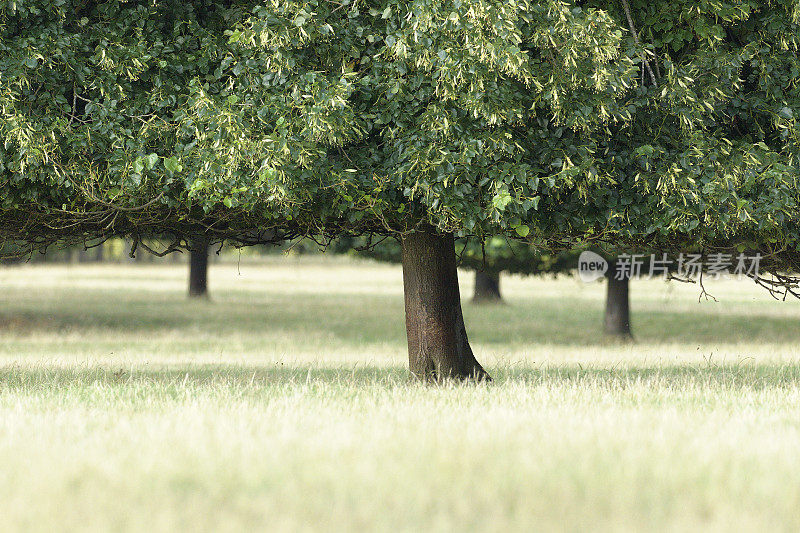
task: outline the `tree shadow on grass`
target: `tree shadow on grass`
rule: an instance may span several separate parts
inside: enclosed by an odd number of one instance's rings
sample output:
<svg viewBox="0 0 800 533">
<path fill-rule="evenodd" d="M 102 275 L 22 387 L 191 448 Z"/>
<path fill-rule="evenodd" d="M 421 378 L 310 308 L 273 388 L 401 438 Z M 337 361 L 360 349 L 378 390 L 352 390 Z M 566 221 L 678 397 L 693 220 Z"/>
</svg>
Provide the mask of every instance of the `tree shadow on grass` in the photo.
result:
<svg viewBox="0 0 800 533">
<path fill-rule="evenodd" d="M 0 367 L 0 393 L 32 393 L 45 391 L 49 394 L 89 387 L 121 387 L 171 396 L 194 391 L 210 390 L 243 393 L 249 390 L 255 392 L 270 388 L 303 387 L 325 394 L 334 394 L 341 388 L 405 388 L 410 386 L 455 388 L 468 387 L 494 388 L 507 386 L 590 385 L 595 389 L 619 390 L 633 386 L 665 390 L 739 389 L 753 391 L 768 389 L 787 389 L 800 387 L 800 363 L 775 364 L 703 365 L 679 365 L 613 368 L 583 368 L 578 365 L 563 365 L 547 367 L 523 367 L 490 369 L 495 381 L 491 383 L 451 382 L 440 385 L 422 385 L 402 367 L 343 367 L 264 365 L 198 365 L 152 368 L 106 365 L 66 367 L 41 364 L 34 366 L 14 364 Z"/>
<path fill-rule="evenodd" d="M 321 334 L 333 337 L 345 344 L 390 343 L 401 345 L 405 344 L 402 299 L 392 296 L 360 295 L 275 295 L 251 301 L 244 298 L 220 298 L 207 302 L 191 302 L 176 296 L 154 298 L 138 295 L 120 299 L 118 294 L 111 293 L 70 298 L 53 302 L 37 299 L 5 303 L 0 308 L 0 333 L 21 335 L 86 330 L 88 336 L 98 330 L 148 334 L 160 331 L 187 330 L 187 336 L 197 331 L 219 336 L 260 332 L 280 332 L 302 338 Z M 569 346 L 592 346 L 603 343 L 601 303 L 572 299 L 538 298 L 505 306 L 465 306 L 465 319 L 471 341 L 483 345 L 512 346 L 547 344 Z M 748 311 L 720 313 L 718 308 L 700 308 L 695 311 L 678 306 L 675 311 L 633 310 L 633 334 L 640 343 L 728 344 L 741 342 L 800 345 L 800 309 L 797 317 L 769 314 L 758 308 Z"/>
<path fill-rule="evenodd" d="M 634 339 L 641 344 L 719 344 L 760 343 L 800 345 L 800 316 L 777 316 L 759 311 L 721 314 L 702 310 L 690 312 L 681 309 L 674 311 L 633 310 L 632 321 Z M 506 345 L 545 344 L 584 347 L 608 343 L 602 332 L 602 309 L 595 306 L 582 306 L 575 304 L 537 313 L 536 306 L 495 311 L 493 316 L 482 316 L 473 310 L 465 318 L 471 340 L 488 345 Z M 530 318 L 521 320 L 512 315 L 527 311 Z"/>
</svg>

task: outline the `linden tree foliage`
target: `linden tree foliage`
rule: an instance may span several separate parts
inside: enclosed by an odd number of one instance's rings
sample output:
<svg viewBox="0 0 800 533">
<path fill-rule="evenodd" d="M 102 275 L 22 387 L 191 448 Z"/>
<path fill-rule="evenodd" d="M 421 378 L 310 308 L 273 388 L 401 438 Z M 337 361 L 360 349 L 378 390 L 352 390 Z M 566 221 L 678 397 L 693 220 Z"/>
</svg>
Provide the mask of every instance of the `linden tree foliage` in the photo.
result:
<svg viewBox="0 0 800 533">
<path fill-rule="evenodd" d="M 390 234 L 428 225 L 462 236 L 504 235 L 548 248 L 609 243 L 637 248 L 740 248 L 772 250 L 776 266 L 793 266 L 798 244 L 798 23 L 800 11 L 797 0 L 541 0 L 362 0 L 172 1 L 0 0 L 0 221 L 3 233 L 31 242 L 51 233 L 98 235 L 117 232 L 210 231 L 235 239 L 263 227 L 308 234 Z"/>
<path fill-rule="evenodd" d="M 795 115 L 800 109 L 798 46 L 798 3 L 793 1 L 702 1 L 648 2 L 630 1 L 632 20 L 641 48 L 638 62 L 643 80 L 627 101 L 634 118 L 611 133 L 601 150 L 603 162 L 597 165 L 614 180 L 615 185 L 592 192 L 595 211 L 606 210 L 607 230 L 640 244 L 667 249 L 680 247 L 758 249 L 778 254 L 773 258 L 795 268 L 798 242 L 798 141 Z M 600 8 L 604 2 L 591 2 Z M 648 68 L 654 76 L 644 75 Z"/>
<path fill-rule="evenodd" d="M 590 134 L 608 123 L 626 119 L 628 111 L 617 102 L 635 83 L 635 62 L 622 54 L 624 32 L 608 13 L 563 2 L 347 2 L 87 2 L 80 0 L 39 0 L 0 3 L 0 97 L 4 218 L 12 225 L 22 212 L 37 215 L 44 225 L 72 223 L 85 232 L 142 226 L 171 229 L 190 219 L 246 231 L 249 226 L 293 226 L 309 232 L 404 230 L 422 221 L 459 233 L 492 233 L 521 227 L 542 196 L 565 185 L 591 164 L 595 141 Z"/>
</svg>

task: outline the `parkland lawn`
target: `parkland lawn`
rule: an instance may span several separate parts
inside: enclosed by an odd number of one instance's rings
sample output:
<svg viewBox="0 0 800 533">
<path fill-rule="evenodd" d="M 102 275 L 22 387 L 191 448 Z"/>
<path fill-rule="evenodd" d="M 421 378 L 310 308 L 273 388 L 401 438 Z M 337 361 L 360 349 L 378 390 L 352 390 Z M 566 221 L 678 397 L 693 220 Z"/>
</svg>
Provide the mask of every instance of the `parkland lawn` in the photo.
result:
<svg viewBox="0 0 800 533">
<path fill-rule="evenodd" d="M 666 531 L 707 530 L 797 531 L 800 527 L 800 301 L 777 302 L 748 282 L 709 282 L 706 288 L 720 300 L 698 302 L 698 287 L 656 280 L 631 283 L 634 344 L 618 344 L 601 338 L 604 286 L 570 279 L 503 278 L 504 306 L 470 306 L 472 275 L 461 273 L 465 318 L 476 356 L 496 380 L 490 385 L 423 386 L 407 378 L 401 273 L 398 266 L 313 257 L 211 265 L 209 302 L 186 300 L 186 268 L 181 265 L 25 266 L 0 268 L 0 530 L 86 530 L 161 531 L 326 530 L 441 531 L 468 530 Z"/>
</svg>

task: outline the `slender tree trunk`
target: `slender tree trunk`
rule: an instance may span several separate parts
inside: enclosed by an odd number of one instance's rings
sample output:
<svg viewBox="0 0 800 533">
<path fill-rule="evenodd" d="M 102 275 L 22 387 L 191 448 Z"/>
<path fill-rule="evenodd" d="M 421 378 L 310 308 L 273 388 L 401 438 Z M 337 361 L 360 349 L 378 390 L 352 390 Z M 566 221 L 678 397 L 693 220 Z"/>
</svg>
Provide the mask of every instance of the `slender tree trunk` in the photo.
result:
<svg viewBox="0 0 800 533">
<path fill-rule="evenodd" d="M 500 291 L 500 272 L 495 272 L 489 273 L 479 270 L 475 270 L 475 281 L 474 288 L 473 303 L 479 304 L 488 303 L 502 303 L 502 297 Z"/>
<path fill-rule="evenodd" d="M 402 258 L 405 300 L 406 324 L 410 370 L 417 378 L 427 381 L 441 381 L 449 378 L 487 380 L 489 376 L 474 357 L 466 333 L 461 306 L 453 234 L 439 235 L 431 232 L 414 232 L 404 237 L 402 243 Z"/>
<path fill-rule="evenodd" d="M 189 293 L 189 297 L 207 297 L 208 293 L 207 280 L 208 262 L 209 242 L 205 239 L 197 239 L 192 244 L 190 251 Z"/>
<path fill-rule="evenodd" d="M 629 279 L 619 280 L 612 274 L 607 277 L 607 293 L 604 323 L 604 330 L 605 334 L 623 339 L 632 339 L 630 323 L 629 290 Z"/>
</svg>

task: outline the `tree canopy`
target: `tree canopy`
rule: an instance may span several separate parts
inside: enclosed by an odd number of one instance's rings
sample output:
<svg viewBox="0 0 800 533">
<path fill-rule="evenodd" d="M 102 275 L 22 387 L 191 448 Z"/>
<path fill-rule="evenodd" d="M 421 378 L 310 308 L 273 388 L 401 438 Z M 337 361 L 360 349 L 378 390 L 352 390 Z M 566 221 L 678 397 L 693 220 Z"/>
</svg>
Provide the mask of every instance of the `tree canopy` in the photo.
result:
<svg viewBox="0 0 800 533">
<path fill-rule="evenodd" d="M 798 89 L 798 2 L 761 0 L 446 1 L 348 0 L 155 2 L 62 0 L 3 0 L 0 6 L 0 181 L 4 192 L 0 209 L 2 235 L 36 245 L 64 236 L 100 237 L 116 233 L 205 233 L 253 242 L 303 234 L 394 233 L 429 225 L 446 234 L 488 236 L 501 234 L 552 249 L 585 243 L 629 243 L 637 248 L 757 249 L 772 252 L 772 268 L 793 268 L 797 259 L 798 233 L 797 133 Z"/>
<path fill-rule="evenodd" d="M 273 226 L 311 232 L 401 231 L 424 221 L 451 232 L 488 232 L 515 229 L 520 237 L 528 235 L 522 223 L 536 208 L 543 189 L 559 185 L 554 156 L 574 150 L 573 161 L 590 157 L 586 147 L 574 144 L 579 132 L 592 131 L 625 112 L 615 102 L 634 81 L 634 61 L 621 56 L 622 32 L 606 12 L 555 2 L 413 2 L 282 2 L 252 3 L 192 2 L 94 2 L 56 0 L 0 3 L 2 136 L 3 228 L 24 238 L 42 234 L 41 228 L 75 223 L 84 230 L 166 228 L 192 222 L 232 231 Z M 35 216 L 42 224 L 19 225 L 20 219 Z"/>
</svg>

